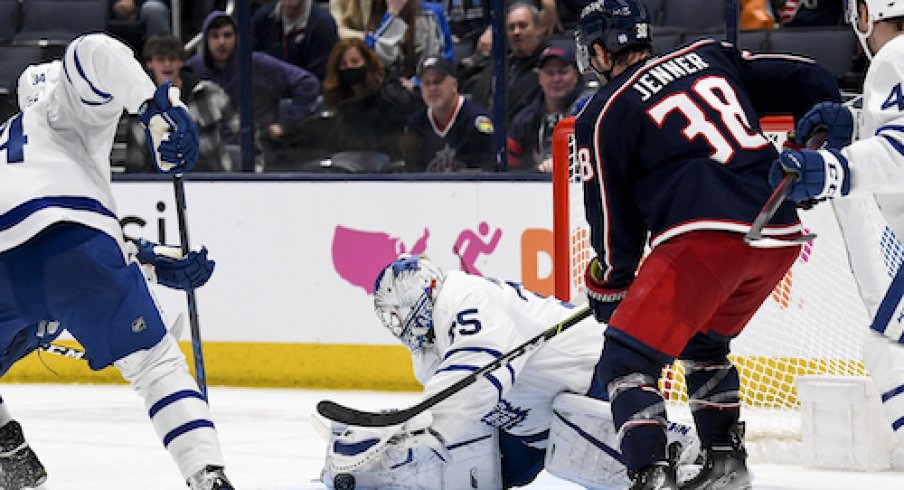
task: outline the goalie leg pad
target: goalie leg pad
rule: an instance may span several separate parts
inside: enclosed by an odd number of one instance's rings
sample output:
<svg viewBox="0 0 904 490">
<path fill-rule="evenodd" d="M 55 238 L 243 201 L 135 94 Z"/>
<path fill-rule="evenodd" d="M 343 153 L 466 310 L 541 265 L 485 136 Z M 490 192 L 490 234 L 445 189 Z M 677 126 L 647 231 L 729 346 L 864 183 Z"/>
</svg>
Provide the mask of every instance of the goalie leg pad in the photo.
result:
<svg viewBox="0 0 904 490">
<path fill-rule="evenodd" d="M 341 488 L 346 482 L 353 481 L 356 489 L 373 489 L 400 488 L 423 489 L 502 488 L 497 436 L 494 431 L 471 440 L 451 445 L 447 448 L 441 436 L 428 426 L 432 419 L 426 411 L 427 418 L 422 415 L 400 427 L 369 428 L 333 425 L 327 449 L 326 460 L 321 476 L 323 483 L 330 488 Z"/>
<path fill-rule="evenodd" d="M 612 418 L 609 402 L 571 393 L 561 393 L 553 401 L 553 417 L 550 428 L 550 438 L 546 456 L 546 470 L 554 475 L 589 488 L 626 488 L 631 485 L 618 448 L 618 438 Z M 700 444 L 692 427 L 669 421 L 666 432 L 669 446 L 678 454 L 678 465 L 689 464 L 696 460 L 700 449 Z"/>
<path fill-rule="evenodd" d="M 893 341 L 875 331 L 870 331 L 864 339 L 863 350 L 863 358 L 866 366 L 880 395 L 882 404 L 901 447 L 904 448 L 904 345 Z"/>
<path fill-rule="evenodd" d="M 550 435 L 545 462 L 546 470 L 551 474 L 587 487 L 596 488 L 627 488 L 630 484 L 625 466 L 621 460 L 621 454 L 618 448 L 618 437 L 612 418 L 609 403 L 580 395 L 568 393 L 561 393 L 553 401 L 553 415 L 550 427 Z"/>
<path fill-rule="evenodd" d="M 144 400 L 151 420 L 156 432 L 177 464 L 182 475 L 186 479 L 207 466 L 225 466 L 218 439 L 207 403 L 203 398 L 194 379 L 189 372 L 185 359 L 172 336 L 166 335 L 158 344 L 149 349 L 136 352 L 113 363 L 126 379 Z"/>
</svg>

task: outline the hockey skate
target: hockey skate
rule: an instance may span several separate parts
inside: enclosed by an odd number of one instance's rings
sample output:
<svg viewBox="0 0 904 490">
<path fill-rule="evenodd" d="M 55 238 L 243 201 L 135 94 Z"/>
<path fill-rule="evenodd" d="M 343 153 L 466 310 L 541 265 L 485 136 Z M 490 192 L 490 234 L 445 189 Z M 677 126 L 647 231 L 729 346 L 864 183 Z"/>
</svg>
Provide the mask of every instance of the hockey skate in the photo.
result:
<svg viewBox="0 0 904 490">
<path fill-rule="evenodd" d="M 744 422 L 739 422 L 730 429 L 730 446 L 714 446 L 710 448 L 704 448 L 701 454 L 703 460 L 700 471 L 694 476 L 680 484 L 680 488 L 692 490 L 744 490 L 752 488 L 752 482 L 746 464 L 747 453 L 744 447 Z"/>
<path fill-rule="evenodd" d="M 234 488 L 225 475 L 222 467 L 216 466 L 208 466 L 193 475 L 188 479 L 187 484 L 191 490 L 234 490 Z"/>
<path fill-rule="evenodd" d="M 13 420 L 0 427 L 0 488 L 7 490 L 19 490 L 25 488 L 34 488 L 44 483 L 47 478 L 46 470 L 26 441 L 20 424 Z"/>
<path fill-rule="evenodd" d="M 632 482 L 630 490 L 678 490 L 679 488 L 676 482 L 675 469 L 671 463 L 663 461 L 659 461 L 645 467 L 635 473 L 629 472 Z"/>
</svg>

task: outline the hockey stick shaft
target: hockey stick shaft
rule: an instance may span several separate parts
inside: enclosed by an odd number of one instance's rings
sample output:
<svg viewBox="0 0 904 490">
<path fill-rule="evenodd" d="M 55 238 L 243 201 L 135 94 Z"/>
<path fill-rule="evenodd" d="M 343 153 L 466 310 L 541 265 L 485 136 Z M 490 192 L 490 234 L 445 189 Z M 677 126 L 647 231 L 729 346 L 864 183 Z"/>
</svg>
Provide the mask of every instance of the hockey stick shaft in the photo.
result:
<svg viewBox="0 0 904 490">
<path fill-rule="evenodd" d="M 189 288 L 186 293 L 193 356 L 196 380 L 204 400 L 208 399 L 206 376 L 203 354 L 203 349 L 195 291 Z M 191 250 L 186 215 L 186 203 L 183 178 L 181 174 L 174 174 L 173 181 L 177 212 L 177 217 L 181 248 L 183 256 L 187 256 Z"/>
<path fill-rule="evenodd" d="M 49 344 L 45 345 L 38 346 L 39 350 L 53 354 L 82 360 L 87 360 L 87 355 L 85 351 L 80 349 L 65 346 L 58 344 Z"/>
<path fill-rule="evenodd" d="M 747 243 L 752 243 L 764 238 L 763 231 L 765 227 L 771 220 L 779 208 L 789 196 L 792 189 L 793 185 L 800 177 L 797 173 L 790 172 L 785 174 L 779 184 L 774 190 L 756 217 L 748 232 L 745 234 L 744 238 Z M 806 141 L 805 148 L 814 149 L 821 147 L 825 142 L 827 135 L 827 129 L 820 125 L 815 128 L 813 132 Z"/>
<path fill-rule="evenodd" d="M 587 306 L 576 312 L 571 316 L 556 324 L 488 364 L 471 373 L 452 385 L 409 408 L 391 412 L 366 412 L 347 407 L 325 399 L 317 404 L 317 410 L 319 414 L 331 420 L 349 425 L 372 427 L 383 427 L 401 424 L 466 388 L 485 375 L 490 373 L 507 364 L 514 359 L 538 348 L 549 340 L 585 319 L 591 315 L 591 311 Z"/>
</svg>

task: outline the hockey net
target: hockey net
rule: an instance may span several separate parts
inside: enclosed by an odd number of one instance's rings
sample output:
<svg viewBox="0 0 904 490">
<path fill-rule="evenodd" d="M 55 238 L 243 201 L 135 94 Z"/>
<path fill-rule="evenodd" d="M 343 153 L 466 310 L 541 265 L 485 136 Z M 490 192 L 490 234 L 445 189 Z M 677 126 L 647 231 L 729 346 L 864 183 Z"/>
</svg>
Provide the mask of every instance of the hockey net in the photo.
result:
<svg viewBox="0 0 904 490">
<path fill-rule="evenodd" d="M 848 267 L 848 261 L 841 234 L 829 205 L 819 205 L 800 213 L 805 229 L 819 234 L 817 239 L 805 245 L 798 259 L 742 333 L 732 344 L 732 359 L 740 371 L 743 408 L 742 417 L 747 421 L 748 439 L 800 440 L 801 426 L 795 380 L 800 375 L 834 375 L 849 376 L 865 374 L 860 352 L 861 340 L 867 331 L 869 320 Z M 554 253 L 555 296 L 576 303 L 585 303 L 583 276 L 586 265 L 595 254 L 589 244 L 589 229 L 584 215 L 582 177 L 589 172 L 580 168 L 574 156 L 574 119 L 569 118 L 560 123 L 553 135 Z M 664 369 L 659 386 L 669 403 L 669 414 L 672 419 L 691 421 L 686 406 L 687 396 L 682 364 L 678 361 Z M 792 117 L 767 117 L 760 122 L 764 133 L 778 148 L 782 147 L 794 125 Z M 895 256 L 900 263 L 900 243 L 884 244 L 884 256 Z"/>
</svg>

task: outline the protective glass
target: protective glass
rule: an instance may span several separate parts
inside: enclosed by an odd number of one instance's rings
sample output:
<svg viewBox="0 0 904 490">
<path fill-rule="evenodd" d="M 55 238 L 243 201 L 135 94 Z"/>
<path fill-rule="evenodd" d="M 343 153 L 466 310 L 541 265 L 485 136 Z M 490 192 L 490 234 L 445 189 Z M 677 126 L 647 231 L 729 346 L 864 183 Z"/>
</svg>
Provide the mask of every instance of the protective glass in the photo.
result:
<svg viewBox="0 0 904 490">
<path fill-rule="evenodd" d="M 843 0 L 844 8 L 844 18 L 845 22 L 852 25 L 856 25 L 857 21 L 858 13 L 858 0 Z"/>
<path fill-rule="evenodd" d="M 580 29 L 576 29 L 574 33 L 575 43 L 575 58 L 578 70 L 581 73 L 585 73 L 591 68 L 590 59 L 590 50 L 580 33 Z"/>
</svg>

